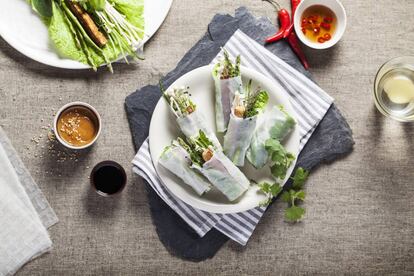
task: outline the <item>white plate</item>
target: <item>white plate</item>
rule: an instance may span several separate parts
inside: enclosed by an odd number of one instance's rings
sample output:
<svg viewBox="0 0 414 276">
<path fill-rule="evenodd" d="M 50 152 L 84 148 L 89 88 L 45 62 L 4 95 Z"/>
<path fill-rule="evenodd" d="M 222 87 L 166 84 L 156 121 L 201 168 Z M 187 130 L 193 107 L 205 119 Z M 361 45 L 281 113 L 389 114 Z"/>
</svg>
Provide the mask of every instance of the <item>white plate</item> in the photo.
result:
<svg viewBox="0 0 414 276">
<path fill-rule="evenodd" d="M 186 203 L 194 207 L 205 211 L 217 213 L 235 213 L 245 211 L 258 206 L 261 201 L 265 198 L 263 194 L 259 192 L 256 185 L 252 185 L 246 193 L 237 202 L 229 202 L 218 190 L 213 190 L 200 197 L 188 186 L 186 185 L 178 178 L 165 169 L 158 163 L 159 157 L 165 147 L 170 145 L 171 141 L 181 135 L 175 120 L 175 118 L 165 100 L 161 98 L 154 111 L 150 126 L 149 137 L 151 156 L 158 174 L 167 187 L 173 194 Z M 209 126 L 215 130 L 214 99 L 214 82 L 212 76 L 212 66 L 205 66 L 194 70 L 186 74 L 174 82 L 170 87 L 186 86 L 190 86 L 190 93 L 197 107 L 204 115 Z M 282 87 L 256 71 L 241 67 L 243 83 L 247 83 L 251 78 L 253 81 L 253 89 L 259 86 L 269 92 L 270 99 L 266 110 L 268 110 L 275 105 L 283 105 L 288 113 L 296 119 L 296 114 L 289 101 L 289 97 Z M 263 181 L 272 181 L 270 170 L 267 166 L 260 170 L 254 169 L 246 159 L 246 165 L 242 170 L 248 179 L 252 179 L 259 183 Z M 298 156 L 299 151 L 300 134 L 297 126 L 292 133 L 286 140 L 284 144 L 288 151 Z M 281 184 L 285 183 L 291 174 L 296 162 L 296 160 L 289 170 L 286 178 Z M 221 137 L 218 138 L 222 141 Z"/>
<path fill-rule="evenodd" d="M 14 48 L 28 57 L 41 63 L 56 67 L 68 69 L 85 69 L 91 67 L 76 61 L 59 57 L 51 44 L 48 36 L 48 32 L 46 27 L 37 15 L 32 11 L 31 7 L 26 0 L 0 0 L 0 36 Z M 147 41 L 158 29 L 167 15 L 173 0 L 145 0 L 144 14 L 145 18 L 145 37 L 144 41 Z"/>
</svg>

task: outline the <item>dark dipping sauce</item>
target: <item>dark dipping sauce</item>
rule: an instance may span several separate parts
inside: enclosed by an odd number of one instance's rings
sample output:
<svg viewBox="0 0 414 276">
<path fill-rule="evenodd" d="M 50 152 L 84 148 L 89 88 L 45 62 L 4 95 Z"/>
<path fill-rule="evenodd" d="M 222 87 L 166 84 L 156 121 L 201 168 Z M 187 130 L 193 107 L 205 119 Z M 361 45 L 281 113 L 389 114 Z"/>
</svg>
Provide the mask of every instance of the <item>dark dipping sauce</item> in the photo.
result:
<svg viewBox="0 0 414 276">
<path fill-rule="evenodd" d="M 127 178 L 125 171 L 122 166 L 117 163 L 113 161 L 103 161 L 95 166 L 91 173 L 91 183 L 97 193 L 103 196 L 108 196 L 116 194 L 122 191 L 125 186 Z"/>
</svg>

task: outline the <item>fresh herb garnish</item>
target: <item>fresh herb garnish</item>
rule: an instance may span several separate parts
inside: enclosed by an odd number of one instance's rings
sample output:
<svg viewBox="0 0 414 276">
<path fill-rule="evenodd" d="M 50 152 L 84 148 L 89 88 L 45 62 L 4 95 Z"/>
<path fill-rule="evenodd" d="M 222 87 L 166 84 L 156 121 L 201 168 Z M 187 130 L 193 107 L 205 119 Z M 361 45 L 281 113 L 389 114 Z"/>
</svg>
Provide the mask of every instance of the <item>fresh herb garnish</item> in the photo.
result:
<svg viewBox="0 0 414 276">
<path fill-rule="evenodd" d="M 183 139 L 179 137 L 177 140 L 180 146 L 186 150 L 190 156 L 191 162 L 200 166 L 204 165 L 204 161 L 202 157 L 202 151 L 201 151 L 192 145 L 188 143 L 186 143 Z"/>
<path fill-rule="evenodd" d="M 304 169 L 300 167 L 296 171 L 294 176 L 291 179 L 293 180 L 292 187 L 289 191 L 285 191 L 281 196 L 282 200 L 288 203 L 289 207 L 285 211 L 285 219 L 290 222 L 296 222 L 302 219 L 305 213 L 305 209 L 296 205 L 298 201 L 304 201 L 306 194 L 302 189 L 305 182 L 308 177 L 309 172 Z"/>
<path fill-rule="evenodd" d="M 185 116 L 195 111 L 196 107 L 196 106 L 192 101 L 189 96 L 188 88 L 175 88 L 170 91 L 167 91 L 163 93 L 164 98 L 166 99 L 177 118 Z"/>
<path fill-rule="evenodd" d="M 199 136 L 196 138 L 187 138 L 187 142 L 182 139 L 183 138 L 178 138 L 177 140 L 180 146 L 181 146 L 189 153 L 191 161 L 196 164 L 200 166 L 201 166 L 206 162 L 203 157 L 203 152 L 204 152 L 210 148 L 213 147 L 213 144 L 201 129 L 199 132 Z"/>
<path fill-rule="evenodd" d="M 234 65 L 231 61 L 228 53 L 227 50 L 223 49 L 224 59 L 217 63 L 214 69 L 214 74 L 220 78 L 221 79 L 226 79 L 233 78 L 235 77 L 240 76 L 240 66 L 241 60 L 240 55 L 236 57 L 236 59 Z"/>
<path fill-rule="evenodd" d="M 258 89 L 252 93 L 251 88 L 252 84 L 252 80 L 251 79 L 245 89 L 246 96 L 245 103 L 246 111 L 244 114 L 244 118 L 248 118 L 252 117 L 256 115 L 262 110 L 264 109 L 268 102 L 269 98 L 268 94 L 266 91 Z"/>
<path fill-rule="evenodd" d="M 214 145 L 213 144 L 202 130 L 199 130 L 199 135 L 196 139 L 190 140 L 192 141 L 199 147 L 205 149 L 209 147 Z"/>
<path fill-rule="evenodd" d="M 260 206 L 265 207 L 269 205 L 272 201 L 272 199 L 276 196 L 282 191 L 282 187 L 277 183 L 270 184 L 266 182 L 265 182 L 263 183 L 258 184 L 261 191 L 266 194 L 267 197 L 268 198 L 261 202 L 260 201 Z"/>
<path fill-rule="evenodd" d="M 265 143 L 265 148 L 267 151 L 271 161 L 270 165 L 271 173 L 275 178 L 283 180 L 286 176 L 287 171 L 295 159 L 295 156 L 289 152 L 287 152 L 283 145 L 277 139 L 269 138 Z"/>
<path fill-rule="evenodd" d="M 300 167 L 296 170 L 294 177 L 290 177 L 293 181 L 291 189 L 282 193 L 281 198 L 283 201 L 288 203 L 289 207 L 285 209 L 285 219 L 289 222 L 296 222 L 302 219 L 305 213 L 305 209 L 296 205 L 299 200 L 304 201 L 306 194 L 302 189 L 305 182 L 309 174 L 309 172 L 304 169 Z M 272 199 L 276 196 L 282 191 L 282 187 L 278 183 L 270 184 L 266 182 L 258 184 L 260 190 L 268 197 L 259 204 L 265 207 L 269 205 L 272 201 Z"/>
</svg>

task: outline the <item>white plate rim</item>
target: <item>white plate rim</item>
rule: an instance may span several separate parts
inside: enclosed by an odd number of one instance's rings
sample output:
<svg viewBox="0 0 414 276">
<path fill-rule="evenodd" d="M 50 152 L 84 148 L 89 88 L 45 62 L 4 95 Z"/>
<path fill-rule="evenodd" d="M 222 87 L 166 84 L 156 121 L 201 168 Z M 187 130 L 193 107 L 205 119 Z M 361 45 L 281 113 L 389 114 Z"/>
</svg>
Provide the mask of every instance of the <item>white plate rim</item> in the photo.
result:
<svg viewBox="0 0 414 276">
<path fill-rule="evenodd" d="M 30 49 L 21 43 L 17 38 L 6 31 L 9 23 L 1 22 L 2 19 L 0 15 L 0 23 L 6 28 L 0 28 L 0 36 L 13 48 L 22 54 L 31 59 L 43 64 L 58 68 L 75 70 L 80 69 L 91 69 L 90 66 L 71 59 L 60 58 L 46 59 L 43 52 L 57 56 L 56 52 L 49 48 L 49 51 L 38 51 Z M 145 32 L 144 43 L 148 41 L 157 31 L 166 18 L 174 0 L 160 0 L 161 5 L 159 4 L 154 4 L 154 0 L 145 0 L 144 7 L 145 26 L 150 26 L 150 28 L 145 27 Z M 26 2 L 24 4 L 29 6 L 27 2 L 23 0 L 14 0 L 2 3 L 8 3 L 16 1 L 21 1 Z M 150 9 L 146 9 L 145 7 L 153 7 Z M 156 10 L 158 16 L 154 16 Z"/>
<path fill-rule="evenodd" d="M 171 185 L 171 182 L 163 180 L 163 174 L 162 170 L 166 172 L 158 163 L 159 157 L 155 155 L 153 149 L 157 146 L 151 137 L 155 137 L 159 132 L 157 118 L 158 110 L 164 105 L 165 107 L 165 100 L 161 97 L 154 110 L 150 125 L 149 134 L 149 145 L 151 158 L 154 166 L 161 181 L 161 185 L 163 185 L 175 196 L 187 204 L 195 208 L 203 211 L 221 214 L 237 213 L 246 211 L 257 207 L 259 202 L 266 197 L 258 195 L 258 199 L 255 204 L 246 204 L 242 206 L 238 203 L 231 205 L 227 205 L 204 202 L 200 202 L 196 197 L 183 192 L 179 189 L 174 188 L 178 185 L 185 185 L 184 183 Z M 252 69 L 242 66 L 241 69 L 242 75 L 249 75 L 249 78 L 258 79 L 260 83 L 267 82 L 267 86 L 273 86 L 275 91 L 278 91 L 278 97 L 287 112 L 297 121 L 297 115 L 290 102 L 290 97 L 289 96 L 282 86 L 260 73 Z M 176 87 L 181 80 L 188 77 L 189 75 L 198 73 L 198 71 L 205 71 L 204 73 L 210 75 L 214 65 L 207 65 L 195 69 L 185 74 L 172 83 L 169 87 Z M 289 139 L 295 139 L 295 150 L 291 152 L 297 157 L 299 153 L 300 139 L 299 128 L 296 126 Z M 283 185 L 287 182 L 296 164 L 298 158 L 296 158 L 289 169 L 286 177 L 282 184 Z M 253 189 L 257 190 L 257 186 Z"/>
</svg>

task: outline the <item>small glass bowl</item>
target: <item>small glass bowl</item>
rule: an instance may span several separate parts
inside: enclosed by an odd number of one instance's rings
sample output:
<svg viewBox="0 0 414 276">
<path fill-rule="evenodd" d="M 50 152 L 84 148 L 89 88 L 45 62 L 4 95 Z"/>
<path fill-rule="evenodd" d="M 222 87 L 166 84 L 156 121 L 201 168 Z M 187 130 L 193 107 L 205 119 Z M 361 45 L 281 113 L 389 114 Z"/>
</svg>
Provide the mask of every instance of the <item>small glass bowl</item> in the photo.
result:
<svg viewBox="0 0 414 276">
<path fill-rule="evenodd" d="M 383 64 L 379 69 L 376 75 L 374 83 L 374 98 L 375 104 L 378 110 L 384 115 L 398 121 L 403 122 L 414 122 L 414 102 L 409 103 L 405 108 L 397 111 L 388 104 L 384 95 L 384 90 L 382 87 L 382 81 L 386 78 L 388 74 L 398 71 L 409 71 L 414 77 L 414 56 L 401 56 L 392 59 Z"/>
</svg>

